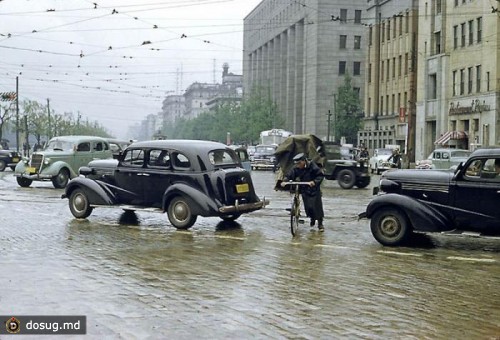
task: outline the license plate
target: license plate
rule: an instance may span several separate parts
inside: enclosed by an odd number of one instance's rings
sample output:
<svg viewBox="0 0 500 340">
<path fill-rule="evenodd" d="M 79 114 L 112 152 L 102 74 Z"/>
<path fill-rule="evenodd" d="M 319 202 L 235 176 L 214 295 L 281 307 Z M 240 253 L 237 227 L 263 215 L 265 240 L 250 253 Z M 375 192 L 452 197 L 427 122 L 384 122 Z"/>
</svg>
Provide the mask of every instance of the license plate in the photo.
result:
<svg viewBox="0 0 500 340">
<path fill-rule="evenodd" d="M 236 187 L 236 192 L 239 193 L 244 193 L 249 192 L 249 187 L 248 183 L 244 184 L 237 184 Z"/>
<path fill-rule="evenodd" d="M 12 162 L 19 162 L 19 158 L 15 157 L 13 157 L 12 160 Z"/>
<path fill-rule="evenodd" d="M 32 167 L 27 167 L 27 170 L 26 171 L 31 174 L 37 173 L 36 172 L 36 168 Z"/>
</svg>

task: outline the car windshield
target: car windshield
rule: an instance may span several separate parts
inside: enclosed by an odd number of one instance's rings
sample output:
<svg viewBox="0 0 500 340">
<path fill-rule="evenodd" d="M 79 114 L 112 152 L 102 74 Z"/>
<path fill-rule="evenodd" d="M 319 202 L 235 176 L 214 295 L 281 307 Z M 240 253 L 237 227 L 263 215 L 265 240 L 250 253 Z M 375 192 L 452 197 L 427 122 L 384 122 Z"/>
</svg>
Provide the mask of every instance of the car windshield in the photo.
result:
<svg viewBox="0 0 500 340">
<path fill-rule="evenodd" d="M 45 149 L 46 150 L 66 151 L 70 151 L 73 150 L 73 143 L 65 141 L 57 140 L 50 140 Z"/>
<path fill-rule="evenodd" d="M 258 153 L 267 154 L 271 154 L 275 152 L 275 148 L 272 146 L 257 146 L 255 152 Z"/>
<path fill-rule="evenodd" d="M 393 150 L 391 149 L 379 149 L 378 151 L 378 155 L 392 155 Z"/>
<path fill-rule="evenodd" d="M 230 165 L 238 164 L 239 162 L 237 158 L 236 158 L 234 154 L 230 153 L 226 150 L 213 150 L 208 153 L 208 155 L 209 159 L 212 165 L 227 165 L 232 164 Z"/>
<path fill-rule="evenodd" d="M 470 152 L 466 151 L 452 151 L 451 153 L 451 157 L 453 157 L 468 158 L 470 156 Z"/>
</svg>

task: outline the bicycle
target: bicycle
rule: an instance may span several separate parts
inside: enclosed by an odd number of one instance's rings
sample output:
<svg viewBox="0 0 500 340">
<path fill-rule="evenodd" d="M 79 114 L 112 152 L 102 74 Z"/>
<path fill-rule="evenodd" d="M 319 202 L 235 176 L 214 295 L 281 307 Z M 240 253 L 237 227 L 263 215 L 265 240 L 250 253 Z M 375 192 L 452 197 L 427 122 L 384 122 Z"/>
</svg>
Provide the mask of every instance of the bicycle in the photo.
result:
<svg viewBox="0 0 500 340">
<path fill-rule="evenodd" d="M 305 185 L 309 186 L 309 182 L 298 182 L 288 181 L 290 182 L 285 182 L 284 186 L 293 186 L 290 191 L 293 195 L 291 206 L 288 210 L 290 211 L 290 228 L 292 236 L 296 236 L 298 231 L 299 224 L 303 224 L 305 221 L 300 219 L 301 213 L 301 197 L 300 186 Z"/>
</svg>

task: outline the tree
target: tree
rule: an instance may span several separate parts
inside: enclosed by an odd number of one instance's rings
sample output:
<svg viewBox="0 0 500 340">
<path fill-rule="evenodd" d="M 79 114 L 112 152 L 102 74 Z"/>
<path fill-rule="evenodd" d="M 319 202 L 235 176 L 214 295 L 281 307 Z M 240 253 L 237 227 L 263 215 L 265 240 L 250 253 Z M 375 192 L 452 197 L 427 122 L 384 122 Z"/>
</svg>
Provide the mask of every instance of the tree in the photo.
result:
<svg viewBox="0 0 500 340">
<path fill-rule="evenodd" d="M 0 141 L 2 140 L 3 136 L 3 131 L 4 127 L 7 123 L 12 117 L 12 114 L 10 109 L 6 106 L 0 106 Z"/>
<path fill-rule="evenodd" d="M 24 114 L 28 116 L 28 129 L 27 133 L 35 136 L 37 144 L 41 144 L 41 137 L 47 134 L 48 126 L 48 116 L 46 112 L 46 107 L 35 101 L 30 100 L 26 100 L 22 102 Z"/>
<path fill-rule="evenodd" d="M 347 73 L 344 78 L 344 84 L 338 88 L 338 94 L 336 98 L 336 107 L 333 129 L 333 133 L 336 137 L 338 139 L 343 136 L 345 137 L 347 142 L 350 143 L 355 144 L 357 140 L 357 134 L 361 126 L 361 121 L 362 113 L 359 95 L 352 87 L 351 82 L 351 78 Z"/>
</svg>

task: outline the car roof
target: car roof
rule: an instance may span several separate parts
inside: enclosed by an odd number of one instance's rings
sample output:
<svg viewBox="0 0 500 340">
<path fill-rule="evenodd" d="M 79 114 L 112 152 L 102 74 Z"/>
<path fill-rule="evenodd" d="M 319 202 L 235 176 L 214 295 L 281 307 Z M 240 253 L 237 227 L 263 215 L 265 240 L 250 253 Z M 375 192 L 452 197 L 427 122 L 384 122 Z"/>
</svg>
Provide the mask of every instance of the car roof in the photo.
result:
<svg viewBox="0 0 500 340">
<path fill-rule="evenodd" d="M 142 141 L 133 143 L 130 147 L 139 148 L 171 148 L 181 150 L 191 149 L 192 150 L 207 151 L 215 149 L 229 149 L 225 144 L 217 142 L 201 140 L 181 140 L 160 140 Z"/>
<path fill-rule="evenodd" d="M 492 156 L 500 158 L 500 147 L 496 146 L 495 147 L 491 147 L 476 149 L 473 153 L 472 151 L 471 157 L 474 156 Z"/>
<path fill-rule="evenodd" d="M 433 152 L 438 151 L 438 152 L 449 151 L 457 151 L 466 152 L 470 152 L 469 150 L 465 149 L 446 148 L 438 148 L 434 150 L 433 151 Z"/>
<path fill-rule="evenodd" d="M 94 136 L 78 135 L 69 135 L 65 136 L 57 136 L 50 139 L 50 141 L 61 140 L 61 141 L 76 142 L 87 141 L 91 140 L 96 141 L 100 141 L 107 142 L 105 138 L 101 137 Z"/>
</svg>

